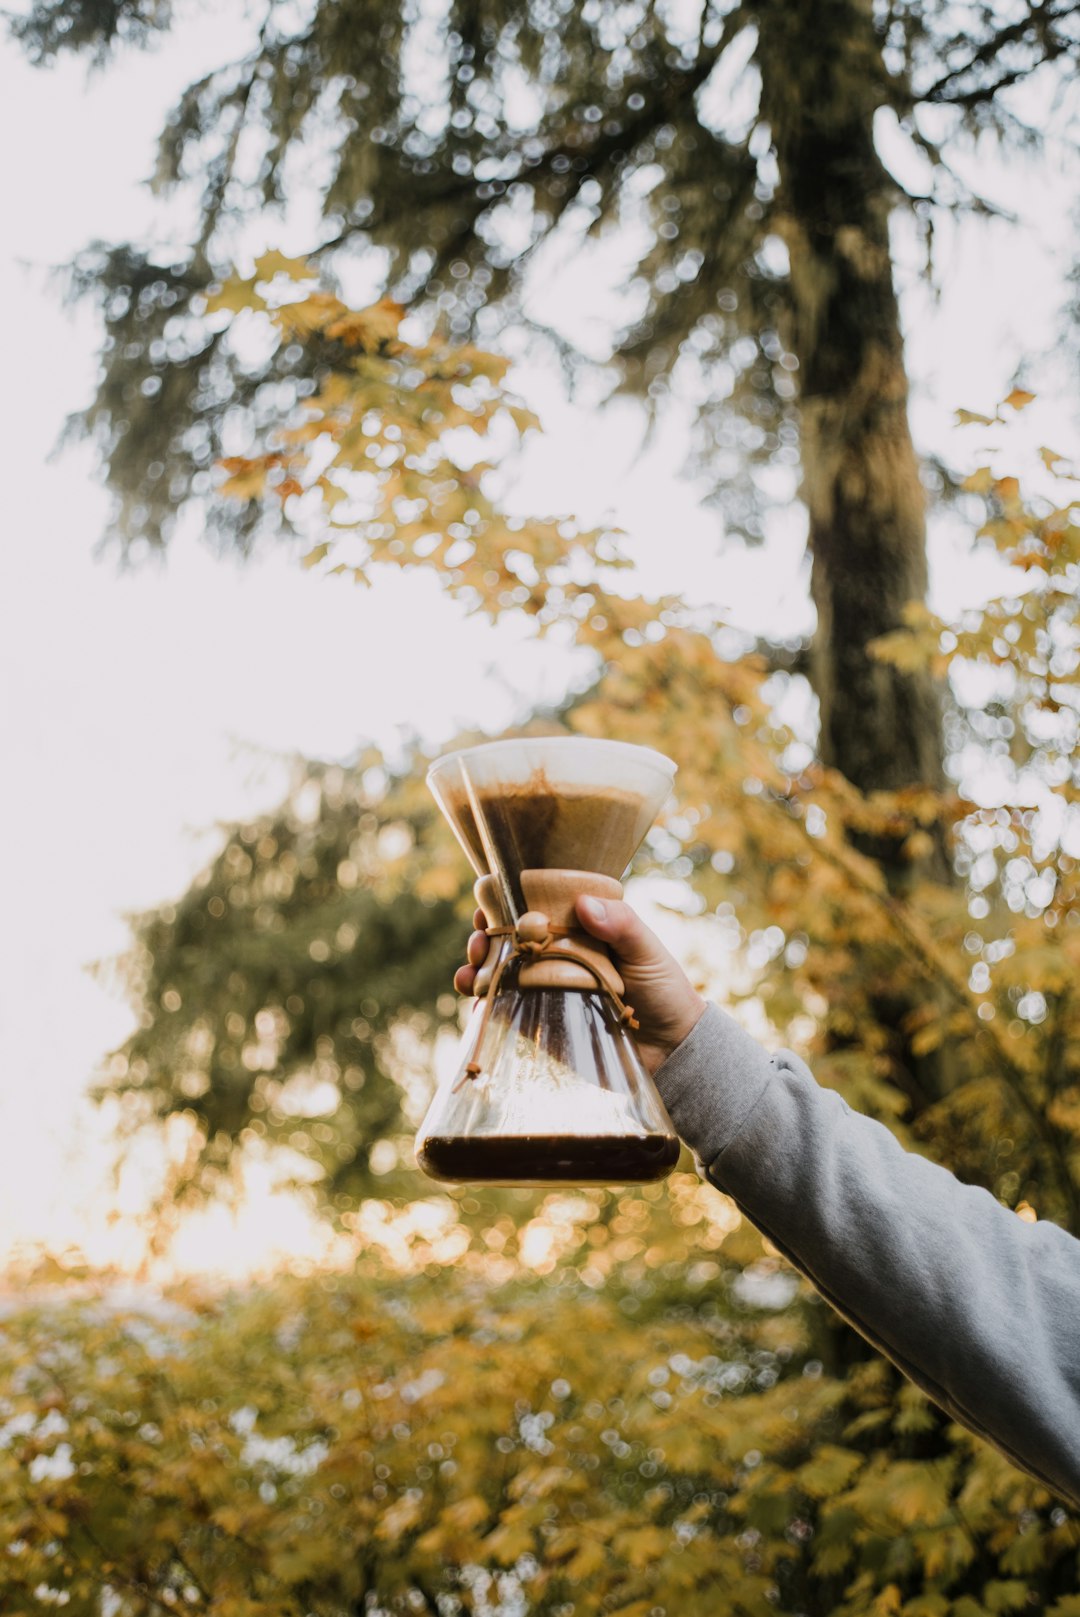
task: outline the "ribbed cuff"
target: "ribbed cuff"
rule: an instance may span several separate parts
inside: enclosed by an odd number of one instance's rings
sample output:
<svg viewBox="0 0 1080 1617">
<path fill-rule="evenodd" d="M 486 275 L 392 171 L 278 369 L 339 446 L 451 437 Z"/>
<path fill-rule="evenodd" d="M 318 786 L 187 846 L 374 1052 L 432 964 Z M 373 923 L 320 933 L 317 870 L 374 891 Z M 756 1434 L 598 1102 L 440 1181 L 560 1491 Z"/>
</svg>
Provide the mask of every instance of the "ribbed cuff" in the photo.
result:
<svg viewBox="0 0 1080 1617">
<path fill-rule="evenodd" d="M 776 1070 L 773 1059 L 740 1025 L 715 1006 L 710 1004 L 689 1034 L 657 1071 L 654 1080 L 677 1132 L 706 1168 L 728 1147 L 763 1094 Z"/>
</svg>

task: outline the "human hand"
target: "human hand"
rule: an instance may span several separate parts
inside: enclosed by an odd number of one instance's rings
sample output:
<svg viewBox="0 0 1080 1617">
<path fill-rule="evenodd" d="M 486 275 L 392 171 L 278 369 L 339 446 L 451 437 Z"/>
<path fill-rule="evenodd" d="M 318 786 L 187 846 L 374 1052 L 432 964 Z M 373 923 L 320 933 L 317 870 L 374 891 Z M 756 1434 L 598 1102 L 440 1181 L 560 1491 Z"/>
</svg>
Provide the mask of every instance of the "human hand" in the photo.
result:
<svg viewBox="0 0 1080 1617">
<path fill-rule="evenodd" d="M 633 1008 L 640 1026 L 634 1039 L 646 1070 L 652 1075 L 688 1034 L 706 1009 L 706 1002 L 690 983 L 675 959 L 629 905 L 618 901 L 578 897 L 575 910 L 584 930 L 609 946 L 625 986 L 624 998 Z M 488 947 L 483 910 L 477 909 L 467 948 L 468 964 L 457 969 L 453 985 L 462 994 L 472 993 L 477 969 L 486 958 Z"/>
</svg>

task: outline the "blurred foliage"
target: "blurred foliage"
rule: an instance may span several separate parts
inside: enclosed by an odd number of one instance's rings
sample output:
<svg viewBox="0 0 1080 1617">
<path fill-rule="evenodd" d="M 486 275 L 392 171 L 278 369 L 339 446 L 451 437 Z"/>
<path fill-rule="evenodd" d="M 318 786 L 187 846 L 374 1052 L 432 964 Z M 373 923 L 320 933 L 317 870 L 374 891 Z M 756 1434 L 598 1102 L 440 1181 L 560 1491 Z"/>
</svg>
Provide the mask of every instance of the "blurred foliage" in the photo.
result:
<svg viewBox="0 0 1080 1617">
<path fill-rule="evenodd" d="M 357 311 L 320 286 L 310 265 L 268 252 L 248 278 L 232 276 L 206 300 L 210 315 L 259 317 L 277 351 L 299 344 L 325 352 L 325 371 L 318 391 L 307 393 L 300 408 L 266 431 L 269 447 L 258 454 L 225 458 L 219 499 L 257 513 L 260 528 L 287 517 L 286 527 L 319 536 L 302 563 L 367 585 L 377 564 L 437 568 L 444 593 L 493 617 L 512 606 L 536 616 L 548 605 L 545 590 L 534 587 L 549 567 L 576 565 L 578 572 L 626 566 L 608 530 L 579 531 L 569 521 L 504 515 L 490 492 L 494 464 L 479 453 L 491 437 L 500 456 L 540 423 L 505 386 L 509 361 L 491 352 L 441 339 L 409 341 L 403 331 L 404 308 L 388 299 Z"/>
<path fill-rule="evenodd" d="M 1052 1617 L 1074 1617 L 1080 1525 L 976 1438 L 954 1427 L 944 1455 L 934 1410 L 882 1360 L 863 1364 L 843 1382 L 825 1374 L 814 1350 L 825 1310 L 779 1311 L 748 1296 L 746 1253 L 757 1244 L 731 1204 L 688 1174 L 663 1189 L 548 1195 L 524 1225 L 467 1201 L 437 1196 L 402 1212 L 370 1204 L 368 1255 L 351 1277 L 328 1273 L 216 1300 L 193 1290 L 132 1305 L 106 1290 L 79 1302 L 54 1300 L 7 1317 L 0 1342 L 0 1606 L 14 1617 L 65 1609 L 75 1617 L 148 1617 L 172 1609 L 215 1617 L 342 1617 L 401 1612 L 647 1617 L 650 1612 L 966 1617 L 1035 1609 Z M 760 1289 L 779 1278 L 767 1256 L 750 1272 Z"/>
<path fill-rule="evenodd" d="M 46 0 L 26 11 L 6 18 L 15 37 L 24 46 L 35 65 L 49 63 L 62 51 L 87 52 L 100 64 L 117 45 L 147 46 L 155 35 L 169 28 L 173 20 L 173 10 L 169 0 L 74 0 Z"/>
<path fill-rule="evenodd" d="M 278 430 L 259 456 L 230 461 L 230 475 L 252 506 L 281 505 L 287 522 L 304 528 L 314 496 L 327 550 L 359 545 L 364 569 L 428 566 L 475 611 L 520 622 L 524 631 L 571 636 L 594 656 L 593 685 L 569 699 L 558 721 L 583 734 L 614 735 L 667 752 L 679 765 L 677 804 L 646 844 L 645 859 L 686 880 L 749 965 L 747 986 L 783 1037 L 811 1049 L 819 1077 L 898 1131 L 907 1144 L 923 1142 L 976 1182 L 1080 1230 L 1080 1114 L 1072 1100 L 1074 906 L 1080 890 L 1073 865 L 1076 561 L 1072 548 L 1075 486 L 1060 455 L 1043 457 L 1059 501 L 1023 502 L 1016 479 L 978 471 L 966 496 L 991 511 L 981 534 L 1017 572 L 1017 591 L 969 615 L 955 632 L 913 604 L 909 625 L 876 643 L 879 660 L 952 679 L 952 771 L 961 788 L 864 792 L 815 760 L 810 740 L 776 718 L 788 677 L 771 674 L 759 658 L 725 656 L 723 632 L 674 601 L 620 593 L 624 579 L 566 522 L 521 523 L 509 552 L 497 512 L 478 504 L 473 523 L 442 528 L 445 510 L 422 509 L 410 525 L 400 503 L 416 506 L 415 490 L 385 499 L 396 522 L 376 522 L 336 498 L 338 446 L 354 429 L 353 398 L 371 385 L 362 369 L 342 372 L 334 433 L 289 443 L 285 484 L 267 484 L 266 466 L 282 456 Z M 143 924 L 152 967 L 133 980 L 144 1025 L 111 1080 L 141 1118 L 188 1107 L 182 1082 L 193 1046 L 228 1053 L 233 1066 L 210 1084 L 205 1056 L 196 1062 L 202 1157 L 226 1163 L 244 1131 L 304 1130 L 265 1090 L 317 1056 L 342 1071 L 356 1060 L 356 1012 L 346 1004 L 321 1049 L 300 1034 L 280 1074 L 274 1039 L 260 1040 L 258 1024 L 289 1026 L 282 980 L 266 970 L 295 970 L 317 933 L 347 982 L 375 966 L 377 944 L 361 941 L 362 907 L 410 890 L 401 908 L 434 897 L 468 915 L 465 867 L 422 794 L 420 755 L 371 800 L 353 786 L 318 811 L 328 854 L 321 887 L 307 899 L 289 868 L 259 878 L 280 882 L 291 906 L 266 937 L 262 979 L 248 961 L 251 899 L 230 883 L 262 832 L 232 838 L 216 869 L 212 896 L 188 895 L 203 924 L 197 968 L 220 985 L 239 969 L 246 1009 L 229 1010 L 227 990 L 208 1007 L 195 991 L 181 1020 L 162 1008 L 183 969 L 175 922 Z M 349 1173 L 358 1151 L 347 1096 L 337 1124 L 320 1114 L 321 1149 L 306 1148 L 322 1168 L 335 1153 Z M 437 1022 L 439 988 L 425 949 L 414 947 L 424 985 L 403 995 L 402 1005 Z M 378 442 L 389 486 L 419 460 L 406 442 Z M 398 1111 L 365 1081 L 364 1106 L 389 1127 Z M 951 842 L 955 868 L 932 880 L 928 853 Z M 989 764 L 1000 803 L 986 808 L 986 784 L 963 791 Z M 378 837 L 400 837 L 401 858 L 380 855 Z M 1017 391 L 1003 408 L 1013 417 L 1031 397 Z M 408 927 L 401 933 L 401 982 L 407 980 Z M 358 811 L 371 817 L 352 854 Z M 379 1045 L 386 1027 L 374 1021 L 366 1035 Z M 964 702 L 973 674 L 985 687 Z M 320 319 L 326 302 L 309 292 Z"/>
<path fill-rule="evenodd" d="M 625 386 L 657 406 L 678 366 L 700 413 L 699 469 L 721 486 L 727 526 L 756 536 L 771 484 L 758 470 L 798 464 L 802 404 L 841 397 L 881 401 L 903 435 L 904 375 L 894 384 L 881 360 L 901 347 L 889 259 L 888 213 L 899 201 L 912 211 L 929 245 L 938 210 L 990 209 L 952 166 L 965 140 L 989 133 L 1014 147 L 1039 144 L 1009 92 L 1043 70 L 1045 111 L 1080 53 L 1076 7 L 1067 3 L 831 0 L 799 11 L 781 0 L 675 6 L 556 0 L 451 0 L 437 8 L 361 0 L 315 0 L 301 8 L 257 8 L 250 51 L 209 71 L 185 89 L 160 134 L 155 186 L 195 204 L 183 246 L 172 214 L 163 246 L 92 243 L 75 264 L 73 290 L 99 299 L 106 332 L 102 380 L 81 428 L 100 446 L 120 508 L 110 531 L 126 545 L 163 543 L 185 498 L 206 494 L 212 464 L 324 372 L 319 348 L 283 347 L 271 357 L 217 340 L 201 312 L 201 295 L 231 264 L 254 224 L 261 248 L 266 214 L 317 197 L 322 227 L 315 255 L 331 275 L 374 266 L 392 297 L 441 310 L 456 341 L 510 327 L 544 335 L 572 371 L 582 358 L 573 341 L 522 298 L 526 275 L 549 243 L 561 257 L 611 229 L 622 232 L 623 289 L 611 304 L 615 365 Z M 117 0 L 36 0 L 13 28 L 34 61 L 47 62 L 65 49 L 104 54 L 115 41 L 143 42 L 172 23 L 168 5 Z M 886 118 L 909 158 L 885 168 L 873 145 L 874 118 Z M 801 445 L 827 482 L 838 474 L 822 443 Z M 251 539 L 235 507 L 227 536 L 243 545 Z M 906 193 L 897 174 L 919 176 Z"/>
<path fill-rule="evenodd" d="M 138 944 L 124 969 L 142 1008 L 142 1025 L 108 1066 L 107 1084 L 128 1097 L 121 1121 L 129 1134 L 154 1117 L 180 1116 L 191 1125 L 186 1150 L 175 1164 L 169 1198 L 224 1188 L 236 1143 L 283 1145 L 316 1163 L 327 1193 L 343 1205 L 370 1188 L 371 1148 L 401 1127 L 400 1089 L 385 1076 L 393 1029 L 428 1035 L 459 958 L 463 915 L 434 864 L 427 880 L 417 872 L 417 848 L 431 839 L 437 812 L 416 783 L 398 782 L 393 813 L 387 812 L 384 772 L 374 756 L 351 771 L 310 765 L 301 772 L 290 800 L 265 820 L 234 828 L 223 850 L 183 898 L 145 918 L 138 928 Z"/>
<path fill-rule="evenodd" d="M 687 882 L 780 1036 L 809 1055 L 821 1081 L 1005 1201 L 1080 1231 L 1080 1028 L 1071 991 L 1078 949 L 1074 744 L 1078 694 L 1076 488 L 1049 450 L 1045 499 L 987 466 L 962 498 L 986 510 L 984 537 L 1015 570 L 1013 592 L 952 626 L 893 606 L 922 588 L 922 500 L 904 417 L 906 382 L 888 251 L 888 215 L 900 193 L 873 148 L 872 120 L 885 111 L 928 161 L 928 194 L 908 199 L 929 229 L 935 206 L 981 207 L 948 166 L 949 145 L 965 130 L 1037 142 L 1010 111 L 1009 87 L 1078 51 L 1073 6 L 706 6 L 688 29 L 677 8 L 452 0 L 443 13 L 351 3 L 268 13 L 252 52 L 185 91 L 161 143 L 158 186 L 199 194 L 199 221 L 183 254 L 97 244 L 74 267 L 74 289 L 100 297 L 107 333 L 101 388 L 82 422 L 107 460 L 124 545 L 161 544 L 191 495 L 223 539 L 248 550 L 264 532 L 300 535 L 308 563 L 372 579 L 384 566 L 427 567 L 468 607 L 591 651 L 594 677 L 556 722 L 661 748 L 679 763 L 678 796 L 642 861 Z M 808 1298 L 756 1315 L 745 1300 L 786 1274 L 721 1197 L 681 1175 L 659 1192 L 434 1197 L 406 1168 L 412 1054 L 452 1013 L 445 991 L 469 910 L 463 863 L 422 797 L 419 755 L 388 771 L 367 754 L 341 773 L 316 764 L 278 815 L 232 833 L 211 871 L 181 902 L 140 920 L 128 977 L 142 1023 L 104 1079 L 131 1125 L 186 1118 L 181 1183 L 203 1191 L 253 1149 L 282 1144 L 306 1162 L 362 1256 L 359 1272 L 132 1329 L 101 1311 L 13 1321 L 11 1407 L 0 1462 L 15 1552 L 0 1559 L 12 1610 L 99 1609 L 103 1582 L 113 1612 L 185 1607 L 229 1614 L 387 1611 L 715 1611 L 970 1617 L 1028 1607 L 1076 1617 L 1076 1525 L 1039 1490 L 942 1417 Z M 825 722 L 838 692 L 861 699 L 836 747 L 780 718 L 789 683 L 679 601 L 634 596 L 612 534 L 503 518 L 477 441 L 529 429 L 483 341 L 505 323 L 535 331 L 521 289 L 546 241 L 573 247 L 614 224 L 636 258 L 614 345 L 623 383 L 657 406 L 681 365 L 732 529 L 760 531 L 761 465 L 803 466 L 825 625 L 815 682 Z M 287 205 L 298 175 L 321 190 L 324 233 L 308 263 L 271 253 L 230 274 L 263 210 Z M 33 54 L 110 38 L 161 12 L 35 6 L 20 29 Z M 949 680 L 948 790 L 939 787 L 936 717 L 906 747 L 896 732 L 935 677 Z M 387 296 L 354 310 L 341 288 L 375 250 Z M 408 304 L 440 315 L 413 334 L 400 317 Z"/>
<path fill-rule="evenodd" d="M 221 853 L 182 900 L 136 921 L 137 947 L 121 968 L 142 1025 L 109 1064 L 101 1094 L 120 1097 L 123 1132 L 175 1117 L 189 1126 L 173 1137 L 167 1203 L 227 1186 L 236 1146 L 285 1145 L 317 1169 L 322 1188 L 340 1212 L 371 1188 L 370 1157 L 402 1128 L 401 1089 L 391 1076 L 405 1043 L 422 1041 L 457 1015 L 450 985 L 471 907 L 459 852 L 423 784 L 419 754 L 392 773 L 371 750 L 350 767 L 300 767 L 289 802 L 259 823 L 233 828 Z M 245 507 L 254 532 L 277 514 L 301 538 L 304 564 L 370 586 L 388 569 L 428 568 L 458 602 L 493 619 L 514 612 L 531 631 L 569 633 L 584 645 L 608 634 L 609 620 L 596 615 L 598 579 L 618 580 L 624 565 L 614 532 L 582 529 L 568 519 L 507 517 L 489 488 L 493 467 L 477 457 L 489 433 L 514 441 L 538 423 L 504 387 L 505 360 L 469 346 L 404 338 L 401 308 L 387 301 L 356 311 L 313 283 L 306 263 L 267 253 L 247 279 L 231 278 L 213 293 L 210 312 L 229 324 L 259 321 L 269 342 L 326 346 L 334 367 L 298 415 L 270 427 L 260 454 L 229 457 L 218 470 L 219 501 Z M 630 636 L 665 604 L 612 597 L 607 607 Z M 559 729 L 558 714 L 534 726 Z"/>
<path fill-rule="evenodd" d="M 811 1616 L 976 1617 L 1026 1608 L 1074 1617 L 1080 1529 L 1040 1486 L 950 1423 L 797 1284 L 726 1199 L 685 1173 L 665 1187 L 559 1196 L 536 1191 L 432 1193 L 406 1169 L 409 1137 L 399 1119 L 417 1064 L 392 1046 L 396 1005 L 403 1025 L 432 1030 L 450 1008 L 426 950 L 427 924 L 445 916 L 447 955 L 469 909 L 464 862 L 425 801 L 419 756 L 397 776 L 365 756 L 330 789 L 317 765 L 304 836 L 332 851 L 323 889 L 296 884 L 295 901 L 258 973 L 242 881 L 237 913 L 190 952 L 203 981 L 227 985 L 204 1017 L 211 1040 L 229 1034 L 228 973 L 247 961 L 239 1063 L 195 1102 L 218 1170 L 257 1139 L 281 1138 L 324 1173 L 328 1209 L 357 1245 L 358 1277 L 312 1281 L 302 1304 L 287 1290 L 214 1308 L 186 1347 L 203 1386 L 224 1388 L 180 1403 L 196 1425 L 204 1471 L 179 1497 L 156 1447 L 100 1502 L 96 1486 L 62 1478 L 42 1541 L 30 1536 L 25 1507 L 16 1530 L 44 1558 L 7 1575 L 57 1583 L 69 1513 L 135 1508 L 168 1515 L 169 1525 L 137 1535 L 139 1559 L 129 1584 L 168 1586 L 227 1612 L 766 1610 Z M 745 993 L 765 1006 L 774 1030 L 811 1059 L 819 1080 L 1023 1215 L 1053 1218 L 1080 1233 L 1080 1018 L 1072 988 L 1080 960 L 1080 496 L 1070 466 L 1047 449 L 1041 493 L 995 468 L 998 449 L 961 496 L 1009 569 L 1008 592 L 946 625 L 915 606 L 876 655 L 934 667 L 951 686 L 950 768 L 957 786 L 864 794 L 824 768 L 776 710 L 790 682 L 753 657 L 730 659 L 723 636 L 671 603 L 619 595 L 595 579 L 562 610 L 559 566 L 544 572 L 535 630 L 568 616 L 594 653 L 597 678 L 552 721 L 582 734 L 614 734 L 672 755 L 679 765 L 678 797 L 650 837 L 642 863 L 684 880 L 698 899 L 702 926 L 727 941 Z M 379 906 L 404 910 L 399 976 L 376 1033 L 350 1023 L 317 1049 L 298 1033 L 288 1061 L 253 1071 L 242 1052 L 281 1005 L 280 962 L 292 960 L 304 1004 L 328 962 L 311 961 L 310 940 L 340 951 L 342 1022 L 369 987 L 348 953 L 376 960 Z M 137 990 L 143 1023 L 110 1086 L 140 1116 L 190 1108 L 163 998 L 178 961 L 178 909 L 145 918 Z M 386 1120 L 396 1165 L 379 1196 L 335 1175 L 337 1140 L 353 1154 L 372 1119 Z M 320 1143 L 279 1104 L 291 1072 L 316 1061 L 330 1096 Z M 235 903 L 225 873 L 270 827 L 238 830 L 190 912 Z M 948 837 L 957 880 L 933 882 L 921 874 L 928 838 Z M 915 875 L 898 886 L 865 846 L 892 845 Z M 996 417 L 974 417 L 987 438 L 1027 405 L 1016 391 Z M 12 1487 L 38 1502 L 32 1446 Z M 324 1413 L 323 1398 L 358 1389 L 353 1416 Z M 131 1406 L 106 1390 L 86 1394 L 85 1413 Z M 477 610 L 499 607 L 505 581 L 492 570 Z M 273 1473 L 252 1431 L 286 1443 Z M 28 1356 L 36 1365 L 58 1339 L 57 1315 Z M 359 928 L 348 950 L 320 917 Z M 299 1381 L 295 1393 L 266 1394 L 261 1379 Z M 125 1388 L 145 1384 L 100 1350 Z M 288 876 L 296 849 L 276 834 Z M 279 848 L 264 849 L 267 891 Z M 344 1080 L 351 1063 L 366 1079 L 355 1091 Z M 320 1309 L 340 1309 L 340 1323 L 321 1323 Z"/>
</svg>

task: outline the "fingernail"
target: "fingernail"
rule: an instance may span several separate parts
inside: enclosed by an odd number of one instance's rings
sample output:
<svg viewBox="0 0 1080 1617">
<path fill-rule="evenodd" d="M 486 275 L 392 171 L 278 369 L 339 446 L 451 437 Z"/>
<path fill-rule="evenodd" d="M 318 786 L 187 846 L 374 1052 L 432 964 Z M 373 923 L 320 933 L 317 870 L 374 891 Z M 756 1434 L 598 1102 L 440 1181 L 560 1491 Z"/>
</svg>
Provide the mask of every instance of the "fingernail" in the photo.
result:
<svg viewBox="0 0 1080 1617">
<path fill-rule="evenodd" d="M 596 923 L 602 923 L 606 917 L 606 906 L 603 901 L 589 896 L 582 899 L 582 905 L 588 918 Z"/>
</svg>

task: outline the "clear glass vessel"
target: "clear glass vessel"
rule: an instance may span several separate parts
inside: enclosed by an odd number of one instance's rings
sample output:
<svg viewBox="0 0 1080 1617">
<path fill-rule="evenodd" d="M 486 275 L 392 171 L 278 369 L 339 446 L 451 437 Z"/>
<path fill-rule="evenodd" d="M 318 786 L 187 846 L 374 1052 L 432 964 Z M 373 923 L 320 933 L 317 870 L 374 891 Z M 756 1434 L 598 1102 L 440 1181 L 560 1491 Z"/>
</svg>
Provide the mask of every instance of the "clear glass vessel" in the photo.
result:
<svg viewBox="0 0 1080 1617">
<path fill-rule="evenodd" d="M 417 1160 L 428 1175 L 447 1182 L 531 1185 L 641 1183 L 664 1178 L 679 1157 L 679 1140 L 638 1054 L 621 998 L 622 983 L 607 953 L 574 925 L 573 898 L 578 891 L 618 897 L 620 879 L 670 790 L 675 766 L 658 752 L 617 742 L 558 737 L 492 743 L 451 754 L 432 765 L 428 783 L 477 874 L 477 894 L 491 925 L 507 929 L 495 937 L 483 971 L 490 993 L 477 1001 L 463 1038 L 456 1070 L 438 1089 L 417 1138 Z M 545 944 L 545 920 L 556 928 Z"/>
</svg>

